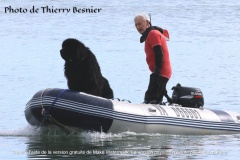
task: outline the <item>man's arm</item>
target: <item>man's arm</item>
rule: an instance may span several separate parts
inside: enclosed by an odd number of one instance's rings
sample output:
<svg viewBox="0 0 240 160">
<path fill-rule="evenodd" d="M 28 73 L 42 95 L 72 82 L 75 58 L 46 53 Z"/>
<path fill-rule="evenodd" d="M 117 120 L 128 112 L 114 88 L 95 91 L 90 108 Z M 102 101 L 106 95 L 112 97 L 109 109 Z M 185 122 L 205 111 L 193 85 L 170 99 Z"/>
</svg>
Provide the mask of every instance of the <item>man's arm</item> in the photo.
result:
<svg viewBox="0 0 240 160">
<path fill-rule="evenodd" d="M 163 56 L 162 49 L 161 45 L 157 45 L 153 47 L 153 50 L 155 54 L 155 68 L 154 73 L 158 75 L 160 74 L 160 71 L 162 67 L 162 58 Z"/>
</svg>

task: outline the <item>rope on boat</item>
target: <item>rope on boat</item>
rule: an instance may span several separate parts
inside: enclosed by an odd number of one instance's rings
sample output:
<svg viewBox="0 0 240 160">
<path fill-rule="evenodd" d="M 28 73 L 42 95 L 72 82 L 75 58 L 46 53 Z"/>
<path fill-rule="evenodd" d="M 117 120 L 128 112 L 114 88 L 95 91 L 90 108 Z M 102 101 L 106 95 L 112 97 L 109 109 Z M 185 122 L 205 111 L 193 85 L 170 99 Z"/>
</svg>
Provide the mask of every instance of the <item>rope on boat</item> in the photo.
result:
<svg viewBox="0 0 240 160">
<path fill-rule="evenodd" d="M 123 99 L 122 102 L 126 101 L 130 103 L 132 102 L 129 100 Z"/>
<path fill-rule="evenodd" d="M 61 89 L 61 93 L 60 91 L 57 96 L 55 98 L 51 105 L 48 109 L 45 114 L 49 114 L 49 113 L 51 109 L 55 104 L 60 97 L 64 92 L 68 90 L 69 89 L 63 89 L 62 91 Z"/>
<path fill-rule="evenodd" d="M 48 90 L 48 88 L 44 90 L 43 90 L 41 94 L 41 102 L 42 112 L 41 112 L 43 116 L 43 112 L 45 112 L 45 110 L 43 106 L 43 95 L 46 90 Z"/>
<path fill-rule="evenodd" d="M 50 118 L 52 118 L 52 122 L 56 123 L 55 124 L 63 129 L 68 133 L 74 132 L 77 133 L 82 133 L 69 127 L 61 123 L 52 117 Z"/>
<path fill-rule="evenodd" d="M 44 115 L 45 111 L 45 108 L 43 106 L 43 95 L 46 90 L 48 90 L 48 88 L 44 90 L 43 90 L 41 94 L 41 106 L 42 108 L 41 115 Z M 41 121 L 40 125 L 41 127 L 45 119 L 42 119 L 42 123 Z"/>
<path fill-rule="evenodd" d="M 122 100 L 119 98 L 112 98 L 112 100 L 116 100 L 124 102 L 125 101 L 129 102 L 130 103 L 132 102 L 130 100 L 122 99 Z"/>
<path fill-rule="evenodd" d="M 42 126 L 44 122 L 44 121 L 48 120 L 50 122 L 54 123 L 58 126 L 62 128 L 69 133 L 69 131 L 72 132 L 81 133 L 75 130 L 70 128 L 71 127 L 66 126 L 58 121 L 54 118 L 49 113 L 51 109 L 55 104 L 60 97 L 64 92 L 68 90 L 69 89 L 64 89 L 59 92 L 55 98 L 51 105 L 47 110 L 47 112 L 45 109 L 43 105 L 43 95 L 44 93 L 48 88 L 44 90 L 43 91 L 41 94 L 41 104 L 42 110 L 41 112 L 42 116 L 42 120 L 40 124 L 40 126 Z"/>
</svg>

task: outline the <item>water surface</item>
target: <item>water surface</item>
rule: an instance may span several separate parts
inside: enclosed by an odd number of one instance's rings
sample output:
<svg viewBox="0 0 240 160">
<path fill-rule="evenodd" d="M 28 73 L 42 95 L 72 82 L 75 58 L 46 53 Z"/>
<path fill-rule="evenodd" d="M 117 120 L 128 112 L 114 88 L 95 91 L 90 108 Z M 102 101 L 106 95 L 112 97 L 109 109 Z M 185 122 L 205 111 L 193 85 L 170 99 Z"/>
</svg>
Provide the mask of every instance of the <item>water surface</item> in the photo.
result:
<svg viewBox="0 0 240 160">
<path fill-rule="evenodd" d="M 24 111 L 25 105 L 36 91 L 47 88 L 67 88 L 66 81 L 63 72 L 63 61 L 60 56 L 59 51 L 63 40 L 70 37 L 79 39 L 89 47 L 98 59 L 103 75 L 108 79 L 116 97 L 123 99 L 128 99 L 134 103 L 141 103 L 148 83 L 150 73 L 146 64 L 143 44 L 139 43 L 140 36 L 134 27 L 133 19 L 135 14 L 144 11 L 152 14 L 152 24 L 168 29 L 170 35 L 169 48 L 173 70 L 173 74 L 167 87 L 171 95 L 171 87 L 179 83 L 185 86 L 198 87 L 203 91 L 205 102 L 205 108 L 214 109 L 230 110 L 239 112 L 240 98 L 239 62 L 240 58 L 240 2 L 231 0 L 221 1 L 179 1 L 175 2 L 150 0 L 146 1 L 114 1 L 110 3 L 106 0 L 97 2 L 93 1 L 69 1 L 65 2 L 57 0 L 47 2 L 27 0 L 21 1 L 12 0 L 8 1 L 2 0 L 0 7 L 0 42 L 1 46 L 0 59 L 0 103 L 1 107 L 0 118 L 0 137 L 1 145 L 0 158 L 5 159 L 49 159 L 64 158 L 101 159 L 149 159 L 237 159 L 239 155 L 239 135 L 199 136 L 190 136 L 132 133 L 106 133 L 84 132 L 67 134 L 58 129 L 50 130 L 44 130 L 29 126 L 25 120 Z M 45 7 L 64 8 L 81 7 L 89 8 L 94 7 L 103 9 L 98 13 L 5 13 L 5 7 L 25 8 L 29 10 L 34 6 L 38 8 Z M 85 154 L 69 154 L 71 151 L 85 151 Z M 47 154 L 47 151 L 63 151 L 58 154 Z M 121 154 L 106 151 L 122 151 Z M 107 154 L 101 156 L 101 151 Z"/>
</svg>

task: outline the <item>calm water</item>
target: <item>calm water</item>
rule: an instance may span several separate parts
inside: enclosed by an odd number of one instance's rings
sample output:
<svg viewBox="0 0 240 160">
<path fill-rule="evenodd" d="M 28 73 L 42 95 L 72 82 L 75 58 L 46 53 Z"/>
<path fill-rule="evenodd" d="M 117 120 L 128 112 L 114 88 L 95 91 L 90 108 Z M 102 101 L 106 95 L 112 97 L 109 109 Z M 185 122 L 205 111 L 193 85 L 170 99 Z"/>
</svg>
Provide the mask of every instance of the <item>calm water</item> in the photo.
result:
<svg viewBox="0 0 240 160">
<path fill-rule="evenodd" d="M 59 51 L 62 41 L 70 37 L 77 38 L 86 44 L 95 54 L 100 64 L 103 75 L 108 79 L 116 97 L 123 99 L 128 99 L 135 103 L 141 103 L 149 81 L 149 71 L 146 64 L 143 44 L 139 43 L 139 34 L 134 27 L 133 18 L 135 14 L 144 11 L 152 14 L 152 24 L 168 29 L 171 38 L 168 43 L 173 69 L 173 75 L 168 84 L 168 89 L 171 95 L 171 87 L 179 82 L 183 85 L 201 88 L 204 94 L 206 108 L 239 111 L 240 101 L 240 61 L 240 2 L 232 0 L 220 1 L 215 0 L 211 1 L 203 0 L 197 2 L 193 1 L 189 2 L 181 1 L 174 2 L 153 0 L 135 1 L 114 1 L 110 3 L 105 0 L 100 2 L 90 1 L 78 1 L 72 0 L 64 2 L 59 0 L 54 0 L 47 2 L 27 0 L 22 1 L 10 0 L 2 0 L 0 6 L 0 42 L 1 46 L 0 55 L 0 135 L 0 159 L 60 159 L 64 158 L 93 159 L 213 159 L 238 159 L 240 151 L 240 135 L 198 136 L 190 136 L 150 134 L 128 132 L 115 134 L 111 133 L 85 132 L 67 134 L 56 128 L 51 130 L 35 128 L 28 125 L 25 119 L 24 112 L 25 105 L 36 91 L 46 88 L 67 88 L 66 81 L 63 74 L 63 61 L 60 56 Z M 83 8 L 90 7 L 103 9 L 98 13 L 72 13 L 73 7 Z M 55 8 L 71 8 L 71 13 L 43 13 L 42 7 Z M 5 13 L 5 6 L 14 9 L 27 9 L 27 13 Z M 39 9 L 39 13 L 29 13 L 33 6 Z"/>
</svg>

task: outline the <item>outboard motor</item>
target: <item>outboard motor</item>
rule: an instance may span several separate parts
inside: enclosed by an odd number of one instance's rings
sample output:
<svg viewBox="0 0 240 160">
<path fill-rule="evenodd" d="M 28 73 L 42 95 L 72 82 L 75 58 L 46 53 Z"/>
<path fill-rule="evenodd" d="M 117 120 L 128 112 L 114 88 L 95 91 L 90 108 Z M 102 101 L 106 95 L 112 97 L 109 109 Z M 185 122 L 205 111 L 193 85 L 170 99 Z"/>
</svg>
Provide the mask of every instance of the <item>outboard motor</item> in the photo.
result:
<svg viewBox="0 0 240 160">
<path fill-rule="evenodd" d="M 178 83 L 176 86 L 172 87 L 173 92 L 172 97 L 173 103 L 175 103 L 181 105 L 182 107 L 186 107 L 197 108 L 203 107 L 204 103 L 204 101 L 203 94 L 199 88 L 185 87 Z"/>
</svg>

